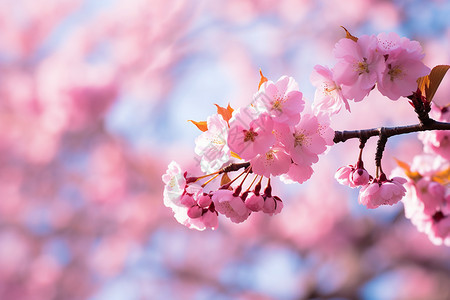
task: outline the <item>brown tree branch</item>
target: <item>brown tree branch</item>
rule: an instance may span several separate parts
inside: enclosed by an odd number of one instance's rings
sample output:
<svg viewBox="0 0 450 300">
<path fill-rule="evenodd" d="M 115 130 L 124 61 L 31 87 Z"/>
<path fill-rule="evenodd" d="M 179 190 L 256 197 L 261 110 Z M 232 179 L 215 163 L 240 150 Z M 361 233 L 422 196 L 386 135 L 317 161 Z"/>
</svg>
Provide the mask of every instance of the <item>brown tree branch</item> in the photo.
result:
<svg viewBox="0 0 450 300">
<path fill-rule="evenodd" d="M 348 131 L 335 131 L 334 143 L 344 142 L 350 139 L 356 138 L 361 139 L 368 139 L 374 136 L 382 136 L 386 138 L 393 136 L 415 132 L 418 132 L 432 130 L 450 130 L 450 123 L 444 122 L 440 122 L 430 119 L 430 121 L 425 124 L 419 124 L 403 126 L 391 127 L 384 127 L 368 129 Z"/>
</svg>

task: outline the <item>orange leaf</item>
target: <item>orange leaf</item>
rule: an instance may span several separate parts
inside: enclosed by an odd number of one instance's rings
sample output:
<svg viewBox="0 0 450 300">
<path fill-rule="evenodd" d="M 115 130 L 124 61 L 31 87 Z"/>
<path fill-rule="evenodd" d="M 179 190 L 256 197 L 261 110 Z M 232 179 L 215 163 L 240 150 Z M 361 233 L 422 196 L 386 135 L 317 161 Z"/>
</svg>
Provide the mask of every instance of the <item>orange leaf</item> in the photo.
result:
<svg viewBox="0 0 450 300">
<path fill-rule="evenodd" d="M 426 91 L 429 87 L 430 83 L 429 75 L 428 75 L 418 78 L 417 82 L 418 84 L 418 88 L 421 92 L 421 95 L 425 97 L 426 97 Z"/>
<path fill-rule="evenodd" d="M 228 123 L 232 116 L 232 112 L 235 110 L 231 108 L 230 104 L 229 103 L 227 108 L 225 108 L 220 106 L 216 104 L 215 104 L 217 108 L 217 113 L 221 115 L 226 122 Z"/>
<path fill-rule="evenodd" d="M 450 67 L 450 65 L 439 65 L 434 67 L 431 71 L 429 75 L 421 77 L 417 80 L 418 87 L 429 103 L 431 102 L 443 78 Z"/>
<path fill-rule="evenodd" d="M 268 81 L 268 80 L 262 73 L 261 68 L 260 71 L 259 70 L 261 77 L 258 87 L 258 91 L 260 87 L 263 83 Z"/>
<path fill-rule="evenodd" d="M 224 173 L 221 179 L 221 183 L 220 184 L 221 186 L 230 182 L 231 182 L 231 180 L 227 174 L 228 173 Z"/>
<path fill-rule="evenodd" d="M 357 42 L 358 38 L 350 34 L 350 33 L 345 27 L 341 26 L 341 28 L 343 28 L 345 30 L 346 34 L 346 38 L 353 40 L 355 42 Z"/>
<path fill-rule="evenodd" d="M 197 128 L 203 132 L 207 131 L 208 130 L 207 126 L 207 122 L 206 121 L 202 121 L 198 122 L 191 120 L 187 120 L 189 121 L 193 123 L 193 124 L 197 126 Z"/>
<path fill-rule="evenodd" d="M 406 175 L 411 179 L 415 181 L 421 178 L 422 176 L 417 172 L 412 172 L 409 165 L 408 164 L 404 162 L 394 158 L 398 166 L 402 168 L 405 172 Z"/>
<path fill-rule="evenodd" d="M 443 185 L 448 185 L 450 182 L 450 168 L 448 168 L 444 170 L 437 173 L 433 176 L 432 175 L 432 180 L 433 180 Z"/>
<path fill-rule="evenodd" d="M 446 74 L 450 67 L 450 65 L 439 65 L 434 67 L 431 71 L 429 75 L 429 78 L 430 82 L 428 90 L 426 90 L 426 93 L 427 101 L 431 102 L 443 78 Z"/>
</svg>

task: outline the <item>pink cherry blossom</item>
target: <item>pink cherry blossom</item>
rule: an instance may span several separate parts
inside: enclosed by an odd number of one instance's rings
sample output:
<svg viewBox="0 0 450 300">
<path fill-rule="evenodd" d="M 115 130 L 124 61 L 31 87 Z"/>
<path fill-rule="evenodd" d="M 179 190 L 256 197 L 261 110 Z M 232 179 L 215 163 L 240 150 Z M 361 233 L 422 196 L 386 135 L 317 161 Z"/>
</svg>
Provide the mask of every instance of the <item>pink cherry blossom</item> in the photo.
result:
<svg viewBox="0 0 450 300">
<path fill-rule="evenodd" d="M 293 161 L 298 164 L 309 165 L 318 161 L 318 156 L 316 155 L 323 153 L 326 149 L 326 142 L 319 132 L 319 124 L 317 118 L 312 115 L 307 114 L 303 115 L 299 123 L 289 131 L 280 132 L 280 138 L 288 154 L 290 154 Z"/>
<path fill-rule="evenodd" d="M 352 188 L 355 188 L 356 186 L 352 179 L 352 175 L 355 170 L 354 166 L 350 165 L 345 166 L 341 167 L 336 171 L 335 176 L 335 178 L 340 184 L 348 186 Z"/>
<path fill-rule="evenodd" d="M 417 230 L 426 234 L 427 234 L 431 242 L 436 245 L 440 245 L 444 244 L 450 246 L 450 211 L 437 210 L 434 214 L 426 214 L 420 211 L 414 211 L 414 214 L 410 218 L 411 222 L 416 226 Z M 443 206 L 448 208 L 450 205 L 450 200 L 447 200 L 445 205 Z M 403 204 L 407 205 L 408 201 Z"/>
<path fill-rule="evenodd" d="M 450 131 L 441 131 L 435 130 L 437 131 L 427 131 L 418 133 L 418 138 L 423 141 L 424 147 L 424 151 L 427 153 L 433 153 L 437 154 L 441 156 L 446 160 L 450 160 Z"/>
<path fill-rule="evenodd" d="M 417 79 L 428 74 L 431 70 L 423 64 L 422 60 L 424 56 L 421 45 L 416 41 L 411 41 L 405 37 L 401 38 L 395 33 L 381 33 L 377 36 L 378 44 L 378 51 L 384 55 L 386 68 L 379 75 L 378 84 L 378 88 L 381 93 L 393 100 L 397 100 L 400 96 L 410 96 L 417 88 Z"/>
<path fill-rule="evenodd" d="M 379 33 L 377 36 L 377 50 L 383 55 L 395 55 L 396 53 L 401 51 L 401 39 L 399 35 L 394 32 L 389 32 L 391 33 Z"/>
<path fill-rule="evenodd" d="M 432 118 L 438 121 L 449 122 L 450 122 L 450 108 L 448 105 L 443 107 L 437 105 L 433 102 L 431 106 L 431 109 L 429 114 L 431 118 Z"/>
<path fill-rule="evenodd" d="M 433 216 L 433 221 L 430 232 L 428 234 L 429 237 L 432 242 L 436 245 L 441 245 L 443 244 L 447 246 L 450 246 L 450 215 L 445 216 L 440 214 L 437 214 Z"/>
<path fill-rule="evenodd" d="M 331 123 L 330 116 L 326 114 L 321 114 L 319 113 L 316 117 L 319 123 L 318 130 L 319 135 L 325 140 L 327 146 L 333 146 L 334 144 L 334 140 L 335 132 L 333 128 L 331 128 L 330 123 Z"/>
<path fill-rule="evenodd" d="M 414 158 L 411 170 L 416 173 L 415 178 L 409 178 L 405 186 L 407 191 L 406 196 L 402 199 L 405 209 L 405 216 L 418 228 L 416 229 L 427 234 L 431 242 L 437 245 L 445 244 L 450 246 L 450 187 L 433 180 L 433 178 L 439 178 L 439 174 L 444 170 L 448 170 L 449 166 L 448 161 L 444 161 L 440 156 L 426 155 L 419 155 Z M 427 168 L 420 167 L 424 163 L 428 164 Z"/>
<path fill-rule="evenodd" d="M 181 201 L 181 197 L 185 189 L 186 184 L 186 180 L 178 163 L 172 161 L 168 166 L 166 173 L 162 175 L 162 179 L 165 184 L 163 196 L 164 198 L 164 205 L 167 207 L 182 206 Z"/>
<path fill-rule="evenodd" d="M 250 214 L 250 210 L 246 206 L 243 200 L 239 195 L 239 188 L 235 191 L 230 190 L 226 189 L 220 189 L 213 192 L 212 200 L 213 200 L 216 209 L 219 213 L 223 214 L 230 219 L 233 223 L 240 223 L 246 220 Z"/>
<path fill-rule="evenodd" d="M 305 102 L 296 82 L 292 77 L 282 76 L 276 83 L 269 81 L 264 82 L 260 87 L 259 91 L 254 95 L 254 105 L 259 112 L 267 112 L 272 117 L 275 122 L 293 125 L 297 123 L 300 118 L 300 114 L 303 110 Z"/>
<path fill-rule="evenodd" d="M 345 38 L 340 40 L 336 45 L 333 52 L 338 61 L 333 70 L 335 80 L 338 84 L 342 84 L 343 95 L 348 99 L 352 99 L 357 102 L 362 100 L 374 87 L 380 73 L 385 70 L 384 58 L 380 53 L 376 51 L 377 47 L 377 38 L 373 36 L 362 35 L 356 42 L 350 39 Z"/>
<path fill-rule="evenodd" d="M 415 196 L 420 203 L 421 209 L 425 214 L 431 215 L 440 210 L 442 203 L 445 203 L 445 187 L 438 182 L 432 181 L 425 177 L 420 179 L 414 184 Z"/>
<path fill-rule="evenodd" d="M 419 42 L 415 41 L 411 41 L 411 40 L 405 37 L 400 37 L 396 32 L 392 32 L 388 33 L 379 33 L 377 36 L 377 49 L 381 54 L 385 56 L 396 57 L 402 55 L 403 50 L 407 51 L 414 54 L 418 59 L 422 59 L 424 56 L 422 48 Z"/>
<path fill-rule="evenodd" d="M 421 176 L 430 178 L 440 172 L 447 170 L 450 166 L 450 161 L 434 153 L 422 153 L 424 154 L 416 155 L 413 159 L 411 166 L 411 172 L 418 172 Z"/>
<path fill-rule="evenodd" d="M 221 115 L 215 114 L 207 118 L 207 126 L 208 130 L 204 132 L 194 140 L 196 144 L 195 153 L 201 157 L 200 165 L 203 172 L 211 173 L 220 169 L 224 163 L 230 160 L 230 151 L 227 143 L 228 129 L 228 125 Z"/>
<path fill-rule="evenodd" d="M 315 114 L 323 113 L 331 115 L 336 114 L 344 107 L 350 112 L 350 107 L 347 99 L 343 95 L 341 86 L 337 84 L 334 80 L 332 71 L 328 68 L 320 65 L 316 65 L 311 75 L 310 80 L 316 88 L 313 105 L 313 110 Z"/>
<path fill-rule="evenodd" d="M 405 49 L 396 55 L 390 55 L 386 61 L 386 68 L 379 74 L 380 78 L 378 80 L 378 90 L 384 95 L 392 100 L 396 100 L 402 96 L 407 97 L 417 90 L 417 79 L 428 74 L 430 70 L 427 66 L 426 67 L 414 51 L 412 53 Z"/>
<path fill-rule="evenodd" d="M 298 183 L 302 183 L 311 178 L 312 175 L 314 171 L 313 172 L 312 166 L 293 163 L 291 163 L 290 167 L 287 173 L 280 176 L 281 181 L 287 184 L 291 184 L 296 182 Z"/>
<path fill-rule="evenodd" d="M 395 177 L 389 180 L 383 174 L 378 178 L 374 179 L 369 183 L 361 188 L 359 195 L 359 203 L 364 205 L 370 209 L 376 208 L 382 205 L 391 205 L 395 204 L 402 199 L 406 192 L 406 191 L 403 185 L 407 180 L 401 177 Z"/>
<path fill-rule="evenodd" d="M 252 170 L 255 174 L 262 175 L 266 177 L 277 176 L 287 172 L 289 169 L 291 163 L 291 159 L 289 155 L 285 153 L 283 149 L 279 147 L 274 147 L 264 154 L 261 154 L 251 160 Z"/>
<path fill-rule="evenodd" d="M 440 156 L 448 162 L 450 159 L 450 131 L 426 131 L 418 133 L 418 138 L 423 141 L 424 147 L 424 152 L 429 153 L 434 153 Z M 449 107 L 441 107 L 435 104 L 431 106 L 430 116 L 438 121 L 446 122 L 450 122 L 450 111 Z M 427 166 L 429 164 L 423 164 L 423 166 Z M 437 163 L 443 163 L 442 161 Z"/>
<path fill-rule="evenodd" d="M 255 119 L 249 118 L 247 112 L 252 112 L 252 110 L 248 109 L 241 111 L 239 108 L 233 115 L 232 119 L 230 121 L 230 127 L 227 141 L 230 149 L 244 159 L 253 159 L 257 154 L 262 154 L 268 151 L 275 141 L 275 137 L 272 133 L 273 126 L 273 122 L 271 117 L 265 113 L 261 114 Z"/>
</svg>

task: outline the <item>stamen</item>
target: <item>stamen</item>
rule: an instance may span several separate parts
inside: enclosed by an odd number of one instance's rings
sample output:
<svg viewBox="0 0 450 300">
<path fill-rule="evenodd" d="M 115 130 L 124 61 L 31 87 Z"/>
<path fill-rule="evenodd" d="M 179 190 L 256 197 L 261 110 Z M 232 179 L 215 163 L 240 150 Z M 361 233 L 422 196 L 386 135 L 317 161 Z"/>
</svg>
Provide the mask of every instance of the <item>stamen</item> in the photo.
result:
<svg viewBox="0 0 450 300">
<path fill-rule="evenodd" d="M 259 175 L 254 174 L 256 175 L 255 176 L 251 183 L 247 189 L 246 192 L 248 192 L 254 183 L 256 179 L 257 179 Z M 262 175 L 261 178 L 262 180 Z"/>
<path fill-rule="evenodd" d="M 244 142 L 252 141 L 253 142 L 255 141 L 255 137 L 258 136 L 258 133 L 253 131 L 253 130 L 251 127 L 250 130 L 243 130 L 244 134 Z"/>
<path fill-rule="evenodd" d="M 295 140 L 294 143 L 294 147 L 301 146 L 303 145 L 306 140 L 306 138 L 305 134 L 296 132 L 296 133 L 293 134 Z"/>
<path fill-rule="evenodd" d="M 208 180 L 203 184 L 201 186 L 202 188 L 206 186 L 207 184 L 215 179 L 220 175 L 218 174 L 216 174 L 216 175 Z"/>
<path fill-rule="evenodd" d="M 355 64 L 355 71 L 359 72 L 358 73 L 358 75 L 360 75 L 364 73 L 370 73 L 368 65 L 367 60 L 366 58 L 363 58 L 363 61 L 361 61 Z"/>
<path fill-rule="evenodd" d="M 393 81 L 394 81 L 394 79 L 398 78 L 403 76 L 403 71 L 398 67 L 400 66 L 395 66 L 397 67 L 391 68 L 388 72 L 389 77 L 390 75 L 390 80 Z"/>
</svg>

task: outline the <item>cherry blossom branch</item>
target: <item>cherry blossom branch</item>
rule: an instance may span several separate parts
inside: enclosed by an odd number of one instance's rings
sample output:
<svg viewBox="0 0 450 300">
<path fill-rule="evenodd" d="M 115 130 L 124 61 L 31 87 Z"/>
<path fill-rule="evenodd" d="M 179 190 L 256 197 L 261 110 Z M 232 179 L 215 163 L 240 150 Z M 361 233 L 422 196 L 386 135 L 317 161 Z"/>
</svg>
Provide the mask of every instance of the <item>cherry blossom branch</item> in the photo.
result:
<svg viewBox="0 0 450 300">
<path fill-rule="evenodd" d="M 450 123 L 437 121 L 430 119 L 426 124 L 421 123 L 412 125 L 391 127 L 383 127 L 368 129 L 348 131 L 335 131 L 335 135 L 333 140 L 335 144 L 341 142 L 345 142 L 350 139 L 357 138 L 361 141 L 361 147 L 363 148 L 367 140 L 372 137 L 376 136 L 380 137 L 377 143 L 377 150 L 375 158 L 376 166 L 381 168 L 381 161 L 383 152 L 388 138 L 393 136 L 410 133 L 433 130 L 450 130 Z M 219 171 L 218 174 L 236 171 L 240 169 L 249 167 L 251 162 L 244 162 L 242 163 L 232 163 Z"/>
<path fill-rule="evenodd" d="M 242 168 L 247 168 L 250 166 L 250 162 L 245 162 L 243 163 L 232 163 L 229 165 L 220 170 L 218 173 L 219 174 L 236 171 Z"/>
<path fill-rule="evenodd" d="M 427 118 L 419 118 L 421 122 L 419 124 L 393 127 L 384 127 L 361 130 L 347 131 L 335 131 L 334 143 L 344 142 L 353 138 L 358 138 L 360 141 L 360 149 L 364 148 L 365 143 L 371 136 L 378 136 L 377 147 L 375 156 L 376 168 L 377 166 L 376 177 L 383 174 L 381 163 L 383 154 L 388 138 L 397 135 L 415 132 L 434 130 L 450 130 L 450 123 L 443 122 L 439 122 L 429 118 L 427 113 L 425 114 Z"/>
<path fill-rule="evenodd" d="M 382 136 L 386 138 L 386 139 L 393 136 L 415 132 L 418 132 L 432 130 L 450 130 L 450 123 L 445 122 L 441 122 L 430 119 L 430 121 L 425 124 L 419 124 L 403 126 L 389 127 L 384 127 L 368 129 L 348 131 L 335 131 L 334 143 L 344 142 L 350 139 L 356 138 L 361 139 L 368 139 L 374 136 Z"/>
</svg>

